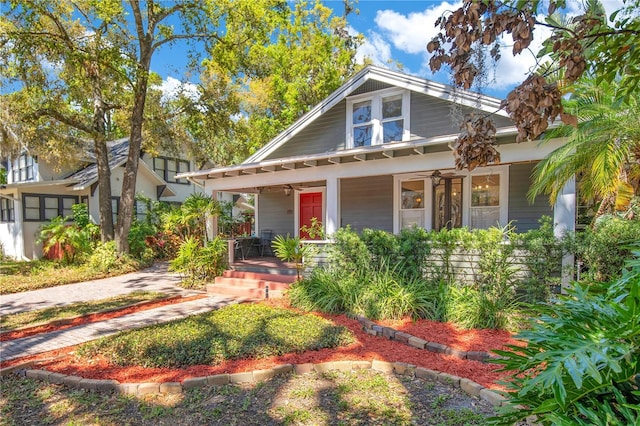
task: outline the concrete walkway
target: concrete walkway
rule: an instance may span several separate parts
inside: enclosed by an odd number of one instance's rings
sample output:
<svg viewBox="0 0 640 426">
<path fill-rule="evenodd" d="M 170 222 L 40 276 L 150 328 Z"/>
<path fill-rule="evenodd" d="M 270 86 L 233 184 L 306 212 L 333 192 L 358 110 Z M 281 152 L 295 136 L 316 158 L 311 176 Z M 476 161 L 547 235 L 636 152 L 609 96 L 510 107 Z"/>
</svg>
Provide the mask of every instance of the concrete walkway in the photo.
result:
<svg viewBox="0 0 640 426">
<path fill-rule="evenodd" d="M 126 330 L 162 323 L 213 310 L 234 303 L 238 303 L 238 299 L 217 296 L 169 305 L 99 322 L 77 326 L 67 329 L 4 342 L 0 342 L 0 360 L 4 361 L 70 346 L 107 336 Z"/>
<path fill-rule="evenodd" d="M 168 273 L 166 261 L 155 264 L 149 268 L 140 271 L 119 276 L 84 282 L 53 287 L 37 290 L 5 295 L 0 295 L 0 315 L 5 315 L 57 306 L 62 306 L 74 303 L 104 299 L 137 291 L 152 291 L 185 296 L 206 293 L 202 291 L 184 289 L 176 285 L 181 281 L 178 274 Z"/>
</svg>

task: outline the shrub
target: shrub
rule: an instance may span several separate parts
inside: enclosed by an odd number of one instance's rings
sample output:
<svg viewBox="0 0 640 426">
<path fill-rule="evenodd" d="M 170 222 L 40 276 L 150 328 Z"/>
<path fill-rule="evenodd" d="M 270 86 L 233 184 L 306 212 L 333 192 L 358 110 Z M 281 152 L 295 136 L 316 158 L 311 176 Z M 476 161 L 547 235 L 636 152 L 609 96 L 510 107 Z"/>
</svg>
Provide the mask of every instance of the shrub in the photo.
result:
<svg viewBox="0 0 640 426">
<path fill-rule="evenodd" d="M 525 250 L 526 255 L 521 257 L 530 275 L 519 284 L 519 299 L 530 303 L 548 300 L 552 288 L 557 288 L 560 284 L 561 265 L 565 242 L 555 237 L 552 217 L 544 216 L 539 220 L 540 228 L 530 230 L 513 238 L 521 249 Z"/>
<path fill-rule="evenodd" d="M 360 272 L 369 269 L 371 259 L 367 248 L 365 244 L 357 233 L 348 226 L 338 230 L 332 235 L 333 243 L 329 248 L 328 258 L 330 263 L 346 273 L 353 272 Z"/>
<path fill-rule="evenodd" d="M 105 243 L 99 243 L 93 251 L 87 263 L 88 263 L 90 268 L 96 271 L 107 272 L 112 269 L 116 269 L 123 261 L 118 254 L 115 241 L 108 241 Z"/>
<path fill-rule="evenodd" d="M 360 280 L 353 275 L 342 275 L 339 269 L 332 267 L 325 268 L 315 268 L 311 273 L 309 277 L 297 282 L 290 287 L 287 294 L 292 305 L 300 309 L 308 311 L 319 311 L 333 314 L 344 313 L 353 315 L 354 311 L 360 292 Z"/>
<path fill-rule="evenodd" d="M 201 282 L 209 280 L 221 274 L 227 266 L 227 245 L 225 241 L 218 237 L 211 241 L 203 247 L 201 242 L 196 236 L 188 236 L 180 247 L 176 258 L 171 261 L 169 269 L 180 273 L 187 276 L 182 285 L 191 286 L 195 286 L 200 284 Z"/>
<path fill-rule="evenodd" d="M 606 216 L 597 221 L 595 228 L 585 230 L 583 234 L 576 235 L 576 256 L 583 261 L 587 268 L 586 279 L 602 282 L 610 281 L 619 277 L 625 261 L 630 255 L 630 244 L 640 239 L 640 220 L 627 220 L 616 217 Z"/>
<path fill-rule="evenodd" d="M 91 243 L 88 234 L 74 224 L 67 224 L 64 218 L 59 216 L 54 218 L 47 224 L 42 226 L 40 230 L 39 241 L 43 243 L 43 251 L 45 255 L 57 260 L 59 254 L 64 264 L 71 264 L 80 256 L 87 253 L 91 250 Z"/>
<path fill-rule="evenodd" d="M 499 362 L 504 365 L 503 370 L 512 371 L 513 375 L 507 385 L 511 392 L 506 395 L 510 401 L 502 410 L 500 416 L 492 420 L 492 424 L 511 425 L 535 414 L 539 424 L 622 425 L 640 424 L 640 323 L 637 318 L 640 307 L 640 262 L 637 258 L 628 264 L 631 269 L 611 285 L 589 286 L 578 285 L 566 296 L 560 296 L 557 303 L 545 307 L 542 315 L 529 321 L 529 328 L 516 336 L 528 343 L 526 347 L 513 347 L 508 351 L 495 351 L 503 357 Z"/>
<path fill-rule="evenodd" d="M 79 350 L 80 356 L 89 357 L 99 354 L 106 356 L 117 365 L 176 368 L 202 364 L 215 365 L 227 360 L 249 358 L 261 358 L 324 348 L 335 348 L 352 342 L 353 338 L 350 332 L 345 328 L 313 315 L 303 315 L 284 309 L 254 304 L 239 304 L 225 307 L 215 311 L 164 324 L 126 332 L 83 345 Z"/>
<path fill-rule="evenodd" d="M 420 278 L 424 277 L 426 270 L 426 260 L 432 251 L 431 234 L 423 228 L 415 227 L 408 229 L 403 229 L 398 238 L 398 249 L 400 258 L 402 261 L 402 272 L 409 277 Z"/>
</svg>

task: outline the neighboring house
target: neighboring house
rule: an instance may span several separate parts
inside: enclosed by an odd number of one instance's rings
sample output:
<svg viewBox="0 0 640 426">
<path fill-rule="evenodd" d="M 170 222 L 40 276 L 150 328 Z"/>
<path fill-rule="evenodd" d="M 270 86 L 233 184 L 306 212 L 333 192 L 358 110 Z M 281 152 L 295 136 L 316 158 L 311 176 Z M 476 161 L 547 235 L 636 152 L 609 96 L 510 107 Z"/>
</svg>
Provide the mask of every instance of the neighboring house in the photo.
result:
<svg viewBox="0 0 640 426">
<path fill-rule="evenodd" d="M 93 158 L 87 158 L 83 167 L 79 169 L 55 171 L 43 156 L 35 158 L 24 152 L 16 158 L 6 159 L 7 177 L 7 184 L 0 186 L 0 241 L 4 250 L 4 254 L 17 259 L 34 259 L 42 256 L 42 246 L 36 242 L 38 231 L 42 224 L 57 216 L 68 216 L 72 214 L 71 206 L 78 203 L 87 203 L 92 221 L 99 223 L 99 199 L 97 179 L 97 167 Z M 187 160 L 169 157 L 153 157 L 143 153 L 138 172 L 135 192 L 153 200 L 180 203 L 191 193 L 198 192 L 193 183 L 186 179 L 176 178 L 176 174 L 193 170 L 193 163 Z M 112 204 L 115 223 L 122 186 L 123 174 L 128 152 L 128 139 L 122 139 L 108 143 L 111 172 Z M 144 214 L 142 204 L 138 210 L 138 214 Z"/>
<path fill-rule="evenodd" d="M 533 166 L 562 142 L 556 141 L 540 146 L 538 141 L 515 144 L 516 128 L 499 106 L 500 100 L 369 65 L 340 88 L 240 165 L 191 172 L 178 176 L 205 179 L 205 192 L 219 196 L 219 192 L 256 193 L 256 232 L 267 229 L 277 234 L 298 235 L 301 226 L 309 223 L 311 217 L 320 218 L 328 235 L 347 224 L 356 230 L 371 228 L 397 233 L 404 228 L 416 226 L 437 230 L 446 227 L 486 228 L 498 224 L 502 227 L 511 221 L 520 231 L 537 228 L 540 216 L 553 216 L 559 230 L 574 229 L 575 205 L 574 184 L 567 185 L 554 210 L 546 197 L 538 197 L 532 205 L 526 198 Z M 455 171 L 452 147 L 459 129 L 451 115 L 470 112 L 475 107 L 482 113 L 493 114 L 502 163 L 469 171 Z"/>
</svg>

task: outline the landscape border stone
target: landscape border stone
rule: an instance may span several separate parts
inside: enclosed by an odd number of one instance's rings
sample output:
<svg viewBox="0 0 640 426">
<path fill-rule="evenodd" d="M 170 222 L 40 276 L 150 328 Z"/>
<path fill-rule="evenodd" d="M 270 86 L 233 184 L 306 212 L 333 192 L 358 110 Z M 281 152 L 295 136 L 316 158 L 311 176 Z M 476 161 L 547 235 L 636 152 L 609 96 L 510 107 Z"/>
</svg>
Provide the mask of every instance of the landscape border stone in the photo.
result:
<svg viewBox="0 0 640 426">
<path fill-rule="evenodd" d="M 77 376 L 67 375 L 29 368 L 33 362 L 23 364 L 13 369 L 11 373 L 56 384 L 61 384 L 74 388 L 84 389 L 97 392 L 110 392 L 138 396 L 156 393 L 169 394 L 180 394 L 189 389 L 207 386 L 260 382 L 279 375 L 290 374 L 302 375 L 313 372 L 342 371 L 352 371 L 368 369 L 386 374 L 432 380 L 459 388 L 471 396 L 480 398 L 496 407 L 506 404 L 506 400 L 504 396 L 471 380 L 402 362 L 388 362 L 375 359 L 371 361 L 337 361 L 314 364 L 310 363 L 302 364 L 282 364 L 269 369 L 238 373 L 189 378 L 179 382 L 120 383 L 115 380 L 105 380 L 87 379 Z"/>
<path fill-rule="evenodd" d="M 429 342 L 425 340 L 404 332 L 396 330 L 390 327 L 381 326 L 370 320 L 362 316 L 357 316 L 356 319 L 361 325 L 364 331 L 368 334 L 376 336 L 380 336 L 416 348 L 452 356 L 462 359 L 467 359 L 485 363 L 493 359 L 500 359 L 498 355 L 482 351 L 465 351 L 453 348 L 443 344 L 435 342 Z"/>
</svg>

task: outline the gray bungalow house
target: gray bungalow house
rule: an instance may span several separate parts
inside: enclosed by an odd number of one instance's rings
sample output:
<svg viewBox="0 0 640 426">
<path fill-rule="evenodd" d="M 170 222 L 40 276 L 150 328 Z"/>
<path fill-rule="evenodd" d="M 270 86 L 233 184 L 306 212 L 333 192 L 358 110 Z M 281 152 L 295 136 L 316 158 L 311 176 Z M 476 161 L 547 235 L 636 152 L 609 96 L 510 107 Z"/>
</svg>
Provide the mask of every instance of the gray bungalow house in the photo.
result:
<svg viewBox="0 0 640 426">
<path fill-rule="evenodd" d="M 256 193 L 256 232 L 271 230 L 275 234 L 298 235 L 300 227 L 315 217 L 321 220 L 328 235 L 347 225 L 356 230 L 371 228 L 397 233 L 404 228 L 414 226 L 437 230 L 444 227 L 484 228 L 512 222 L 520 232 L 537 227 L 539 218 L 544 215 L 553 216 L 558 232 L 575 229 L 575 184 L 567 184 L 554 209 L 543 196 L 531 205 L 526 196 L 530 183 L 530 175 L 535 164 L 563 142 L 559 140 L 539 146 L 538 142 L 515 143 L 516 129 L 503 111 L 498 111 L 500 100 L 378 67 L 368 66 L 244 162 L 237 165 L 179 174 L 182 178 L 205 180 L 205 192 L 218 197 L 225 193 Z M 458 128 L 452 119 L 452 113 L 467 113 L 474 108 L 495 115 L 501 164 L 477 168 L 471 172 L 455 170 L 451 145 L 456 139 Z"/>
<path fill-rule="evenodd" d="M 69 167 L 58 170 L 54 169 L 44 156 L 36 158 L 24 152 L 17 157 L 2 159 L 7 172 L 8 183 L 0 186 L 0 242 L 5 255 L 18 259 L 34 259 L 42 256 L 42 248 L 36 237 L 41 225 L 58 216 L 70 216 L 72 204 L 87 203 L 92 221 L 99 224 L 99 216 L 97 174 L 95 159 L 91 153 L 86 153 L 83 164 L 79 167 Z M 193 163 L 189 160 L 167 156 L 153 157 L 145 153 L 141 159 L 137 177 L 136 192 L 153 200 L 180 203 L 191 193 L 203 191 L 190 182 L 176 177 L 177 173 L 193 170 Z M 111 170 L 112 204 L 114 215 L 117 215 L 124 170 L 123 166 L 126 162 L 129 144 L 128 139 L 121 139 L 108 143 Z M 137 213 L 142 214 L 142 205 Z"/>
</svg>

